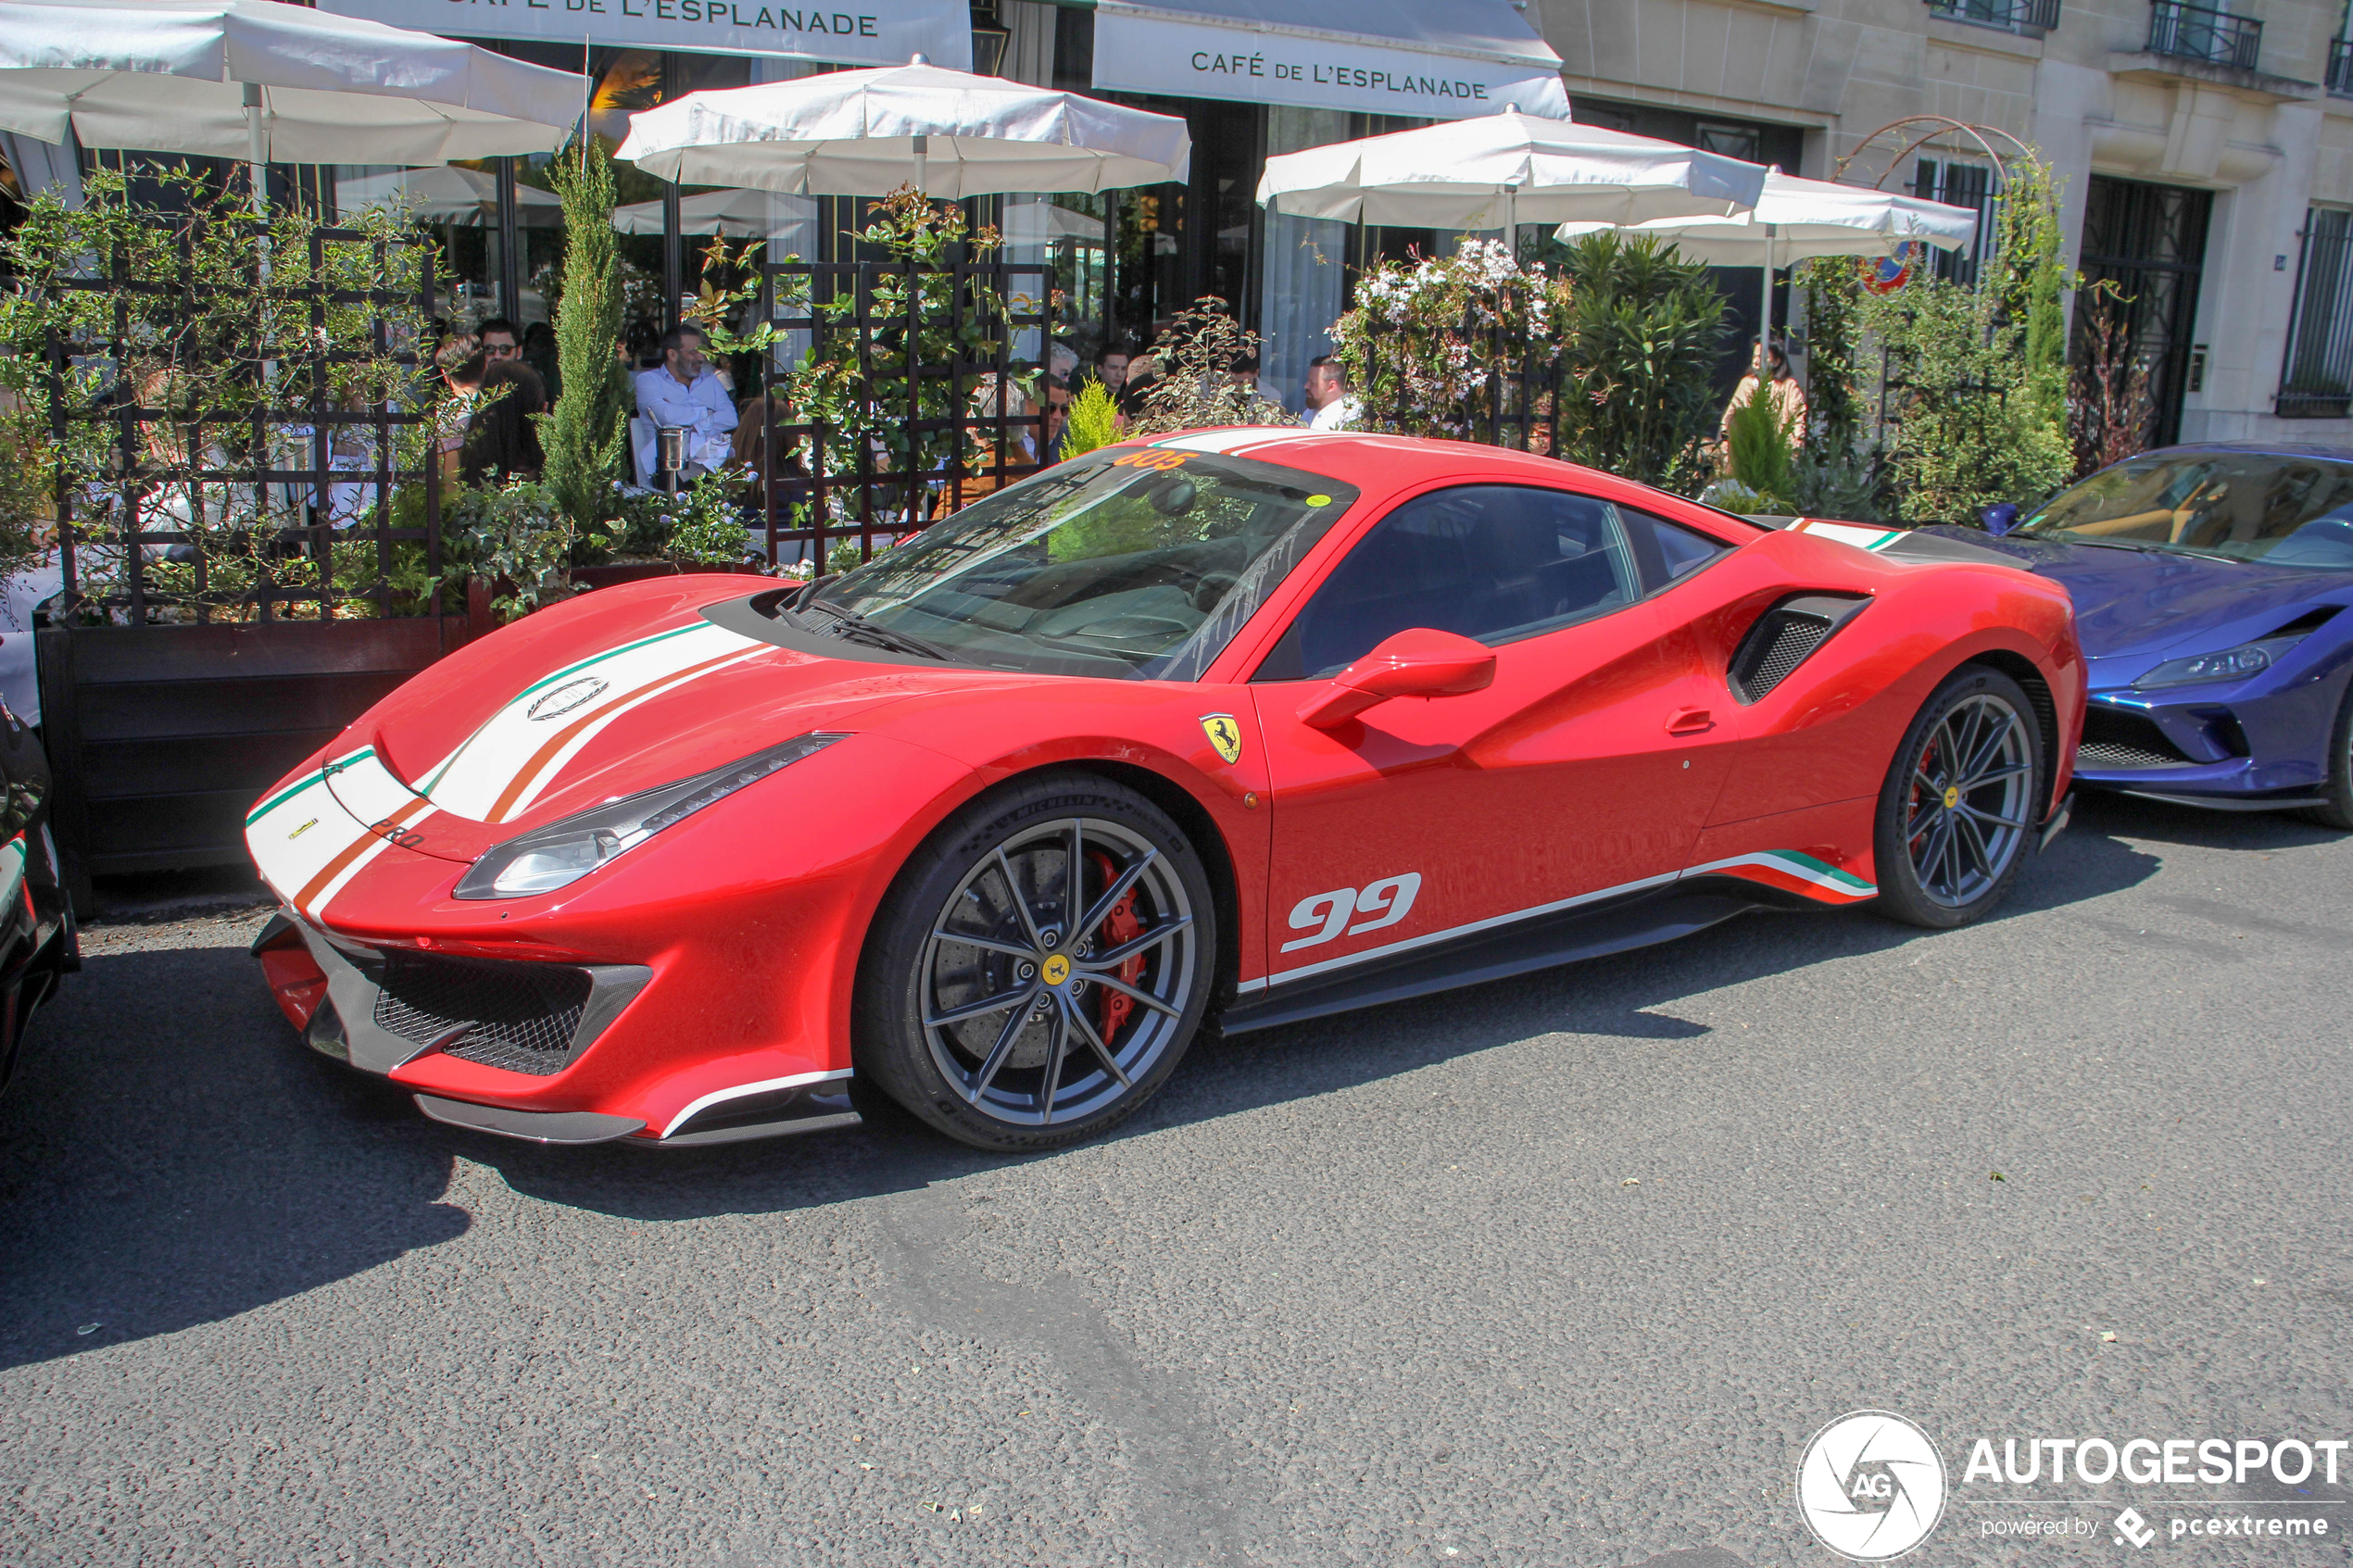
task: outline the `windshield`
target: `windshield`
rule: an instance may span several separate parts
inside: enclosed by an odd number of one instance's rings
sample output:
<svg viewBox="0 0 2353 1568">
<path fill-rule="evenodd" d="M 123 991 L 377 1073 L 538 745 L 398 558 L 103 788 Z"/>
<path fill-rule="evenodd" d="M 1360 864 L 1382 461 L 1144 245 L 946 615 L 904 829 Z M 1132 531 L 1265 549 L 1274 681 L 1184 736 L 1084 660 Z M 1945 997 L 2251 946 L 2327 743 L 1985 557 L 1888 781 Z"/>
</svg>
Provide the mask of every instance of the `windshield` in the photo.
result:
<svg viewBox="0 0 2353 1568">
<path fill-rule="evenodd" d="M 1263 462 L 1163 448 L 1116 450 L 1073 459 L 989 496 L 829 583 L 800 602 L 797 617 L 812 631 L 900 639 L 958 661 L 1007 670 L 1140 679 L 1196 679 L 1265 598 L 1358 495 L 1353 486 Z"/>
<path fill-rule="evenodd" d="M 2353 570 L 2353 465 L 2319 458 L 2231 452 L 2154 456 L 2122 462 L 2058 495 L 2016 532 L 2070 542 L 2102 543 L 2306 568 Z"/>
</svg>

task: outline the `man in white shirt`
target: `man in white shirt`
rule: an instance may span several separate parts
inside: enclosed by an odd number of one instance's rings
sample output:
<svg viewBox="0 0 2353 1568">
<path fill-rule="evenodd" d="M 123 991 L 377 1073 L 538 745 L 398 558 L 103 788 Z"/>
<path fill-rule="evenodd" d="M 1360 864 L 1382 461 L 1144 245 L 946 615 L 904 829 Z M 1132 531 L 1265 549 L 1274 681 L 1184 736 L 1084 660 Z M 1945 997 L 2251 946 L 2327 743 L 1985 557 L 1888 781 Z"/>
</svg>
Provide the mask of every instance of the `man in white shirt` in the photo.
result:
<svg viewBox="0 0 2353 1568">
<path fill-rule="evenodd" d="M 725 462 L 729 448 L 727 437 L 738 424 L 738 413 L 715 370 L 708 363 L 704 355 L 705 334 L 692 326 L 674 327 L 662 338 L 663 365 L 639 373 L 635 380 L 637 412 L 657 427 L 678 426 L 689 430 L 682 483 L 713 471 Z"/>
<path fill-rule="evenodd" d="M 1359 401 L 1347 394 L 1344 368 L 1330 355 L 1321 355 L 1311 360 L 1305 378 L 1304 399 L 1311 413 L 1302 422 L 1315 431 L 1339 431 L 1352 428 L 1360 409 Z"/>
</svg>

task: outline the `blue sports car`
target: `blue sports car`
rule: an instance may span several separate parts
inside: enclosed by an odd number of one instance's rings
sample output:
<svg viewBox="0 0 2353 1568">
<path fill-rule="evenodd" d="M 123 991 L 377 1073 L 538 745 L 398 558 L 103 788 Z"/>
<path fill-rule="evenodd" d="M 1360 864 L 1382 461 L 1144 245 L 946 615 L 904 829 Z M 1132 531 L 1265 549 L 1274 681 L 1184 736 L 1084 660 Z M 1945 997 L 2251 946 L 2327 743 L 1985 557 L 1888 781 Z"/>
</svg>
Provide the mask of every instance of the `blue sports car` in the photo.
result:
<svg viewBox="0 0 2353 1568">
<path fill-rule="evenodd" d="M 2009 508 L 1989 513 L 1987 529 L 1933 526 L 1868 542 L 1895 556 L 1928 557 L 1991 550 L 2070 589 L 2089 668 L 2090 705 L 2075 772 L 2078 784 L 2221 809 L 2300 809 L 2336 829 L 2353 830 L 2353 450 L 2263 444 L 2213 444 L 2157 449 L 2116 464 L 2067 489 L 2002 533 Z"/>
</svg>

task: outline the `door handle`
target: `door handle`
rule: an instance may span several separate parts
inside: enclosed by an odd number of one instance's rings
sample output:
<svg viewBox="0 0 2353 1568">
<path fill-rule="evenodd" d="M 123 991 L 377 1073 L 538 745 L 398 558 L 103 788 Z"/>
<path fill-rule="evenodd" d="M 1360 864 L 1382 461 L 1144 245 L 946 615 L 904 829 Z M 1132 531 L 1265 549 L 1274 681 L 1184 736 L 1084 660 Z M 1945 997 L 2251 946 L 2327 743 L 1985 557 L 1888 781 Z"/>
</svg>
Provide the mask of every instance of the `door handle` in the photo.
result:
<svg viewBox="0 0 2353 1568">
<path fill-rule="evenodd" d="M 1711 711 L 1702 709 L 1682 709 L 1667 721 L 1666 730 L 1669 734 L 1685 735 L 1701 734 L 1715 727 Z"/>
</svg>

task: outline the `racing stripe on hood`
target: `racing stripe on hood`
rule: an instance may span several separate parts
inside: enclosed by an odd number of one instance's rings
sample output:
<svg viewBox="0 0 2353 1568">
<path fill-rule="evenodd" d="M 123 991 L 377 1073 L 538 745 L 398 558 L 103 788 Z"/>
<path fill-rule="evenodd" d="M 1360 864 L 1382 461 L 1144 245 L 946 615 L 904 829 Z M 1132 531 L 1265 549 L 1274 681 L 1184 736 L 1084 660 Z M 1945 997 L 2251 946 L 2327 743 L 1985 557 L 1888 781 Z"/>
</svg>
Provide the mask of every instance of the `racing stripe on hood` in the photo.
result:
<svg viewBox="0 0 2353 1568">
<path fill-rule="evenodd" d="M 761 644 L 749 648 L 724 653 L 674 673 L 648 683 L 564 727 L 524 764 L 494 805 L 487 821 L 503 822 L 528 807 L 582 748 L 615 719 L 668 690 L 686 684 L 701 675 L 749 659 L 767 650 Z"/>
<path fill-rule="evenodd" d="M 442 810 L 477 822 L 500 822 L 527 808 L 585 743 L 614 717 L 653 696 L 745 658 L 770 651 L 768 645 L 699 620 L 686 626 L 631 641 L 567 666 L 535 682 L 510 699 L 447 758 L 427 771 L 418 790 Z"/>
<path fill-rule="evenodd" d="M 422 797 L 414 797 L 372 827 L 359 826 L 357 838 L 333 858 L 297 892 L 292 901 L 298 911 L 322 922 L 327 904 L 368 864 L 390 846 L 386 834 L 397 833 L 434 810 L 430 803 Z"/>
<path fill-rule="evenodd" d="M 1789 532 L 1813 534 L 1875 553 L 1885 549 L 1906 537 L 1906 531 L 1883 529 L 1862 525 L 1802 519 L 1789 527 Z"/>
<path fill-rule="evenodd" d="M 1877 886 L 1814 857 L 1794 851 L 1775 850 L 1751 853 L 1692 867 L 1682 873 L 1686 878 L 1714 873 L 1733 876 L 1793 892 L 1830 904 L 1849 904 L 1877 897 Z"/>
<path fill-rule="evenodd" d="M 331 776 L 344 769 L 375 760 L 373 746 L 360 746 L 332 759 L 322 767 L 262 800 L 247 817 L 246 840 L 250 853 L 265 880 L 282 898 L 314 915 L 311 905 L 298 902 L 297 895 L 333 878 L 329 867 L 353 864 L 352 851 L 384 845 L 335 798 L 328 786 Z"/>
</svg>

